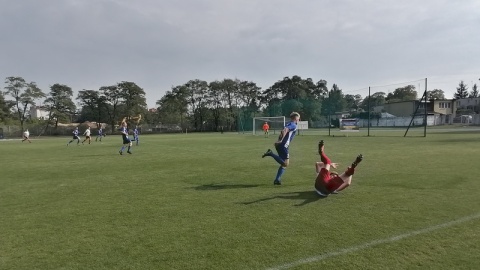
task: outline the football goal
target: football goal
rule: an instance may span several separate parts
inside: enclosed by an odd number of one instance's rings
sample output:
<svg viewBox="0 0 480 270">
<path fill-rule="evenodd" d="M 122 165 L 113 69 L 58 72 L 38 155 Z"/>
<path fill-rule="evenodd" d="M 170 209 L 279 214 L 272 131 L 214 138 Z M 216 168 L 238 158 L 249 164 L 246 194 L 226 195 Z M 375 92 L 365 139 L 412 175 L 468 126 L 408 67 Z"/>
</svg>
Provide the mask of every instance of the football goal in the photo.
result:
<svg viewBox="0 0 480 270">
<path fill-rule="evenodd" d="M 254 117 L 253 120 L 253 135 L 259 134 L 263 134 L 263 130 L 262 128 L 265 122 L 269 125 L 270 129 L 270 133 L 275 134 L 282 130 L 285 126 L 285 117 L 283 116 L 277 116 L 275 117 Z"/>
</svg>

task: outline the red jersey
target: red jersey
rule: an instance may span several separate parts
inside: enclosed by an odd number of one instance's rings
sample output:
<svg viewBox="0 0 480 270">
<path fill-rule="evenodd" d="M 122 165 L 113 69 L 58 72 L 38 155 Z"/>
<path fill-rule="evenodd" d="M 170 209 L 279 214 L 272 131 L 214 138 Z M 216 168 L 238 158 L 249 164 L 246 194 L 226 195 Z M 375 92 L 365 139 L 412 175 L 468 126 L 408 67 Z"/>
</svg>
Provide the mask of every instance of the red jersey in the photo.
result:
<svg viewBox="0 0 480 270">
<path fill-rule="evenodd" d="M 330 193 L 336 190 L 344 183 L 342 179 L 339 176 L 333 177 L 330 176 L 330 172 L 326 169 L 322 168 L 320 172 L 317 176 L 315 183 L 315 188 L 322 193 L 326 192 Z M 324 194 L 324 195 L 328 195 L 329 194 Z"/>
</svg>

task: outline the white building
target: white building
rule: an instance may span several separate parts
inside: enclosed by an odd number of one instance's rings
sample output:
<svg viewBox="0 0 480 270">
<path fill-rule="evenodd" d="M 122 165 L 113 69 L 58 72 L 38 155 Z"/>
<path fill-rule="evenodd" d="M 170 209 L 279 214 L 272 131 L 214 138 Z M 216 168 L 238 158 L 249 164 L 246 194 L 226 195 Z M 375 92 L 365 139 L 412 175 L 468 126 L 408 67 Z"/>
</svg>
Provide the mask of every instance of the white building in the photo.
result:
<svg viewBox="0 0 480 270">
<path fill-rule="evenodd" d="M 32 105 L 30 108 L 30 117 L 33 119 L 40 119 L 44 120 L 48 119 L 49 113 L 44 107 L 40 106 Z"/>
<path fill-rule="evenodd" d="M 477 113 L 477 114 L 480 113 L 480 97 L 476 97 L 478 98 L 470 98 L 460 99 L 456 100 L 457 106 L 455 106 L 459 109 L 469 109 Z"/>
</svg>

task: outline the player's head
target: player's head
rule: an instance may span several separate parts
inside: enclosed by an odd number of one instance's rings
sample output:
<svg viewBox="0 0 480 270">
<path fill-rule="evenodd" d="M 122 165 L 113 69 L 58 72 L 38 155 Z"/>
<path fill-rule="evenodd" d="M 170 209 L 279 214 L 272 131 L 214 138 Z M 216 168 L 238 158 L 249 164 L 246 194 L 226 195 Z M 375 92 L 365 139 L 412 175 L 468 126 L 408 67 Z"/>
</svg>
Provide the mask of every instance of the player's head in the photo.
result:
<svg viewBox="0 0 480 270">
<path fill-rule="evenodd" d="M 297 112 L 292 112 L 290 115 L 291 120 L 295 122 L 298 122 L 300 119 L 300 114 Z"/>
<path fill-rule="evenodd" d="M 77 130 L 78 130 L 78 126 L 74 128 L 76 129 Z"/>
</svg>

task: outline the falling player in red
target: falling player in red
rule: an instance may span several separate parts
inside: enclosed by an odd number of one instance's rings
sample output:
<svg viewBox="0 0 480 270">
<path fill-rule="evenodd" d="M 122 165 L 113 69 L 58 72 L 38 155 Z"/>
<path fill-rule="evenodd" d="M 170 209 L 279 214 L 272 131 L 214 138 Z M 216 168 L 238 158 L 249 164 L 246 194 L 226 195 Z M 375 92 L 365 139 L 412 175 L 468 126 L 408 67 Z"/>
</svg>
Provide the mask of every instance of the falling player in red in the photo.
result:
<svg viewBox="0 0 480 270">
<path fill-rule="evenodd" d="M 348 167 L 346 171 L 340 175 L 334 172 L 330 171 L 331 167 L 336 168 L 338 164 L 336 163 L 332 163 L 330 159 L 326 155 L 324 151 L 324 144 L 323 140 L 318 143 L 318 151 L 321 157 L 321 162 L 316 162 L 316 172 L 318 173 L 317 177 L 315 181 L 315 190 L 320 196 L 325 197 L 332 193 L 336 193 L 346 188 L 350 185 L 352 181 L 352 177 L 358 164 L 362 161 L 363 157 L 360 153 L 350 167 Z"/>
</svg>

